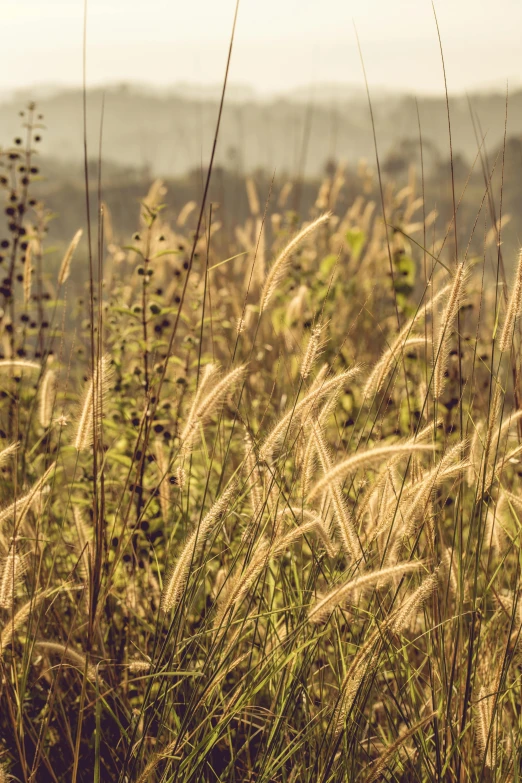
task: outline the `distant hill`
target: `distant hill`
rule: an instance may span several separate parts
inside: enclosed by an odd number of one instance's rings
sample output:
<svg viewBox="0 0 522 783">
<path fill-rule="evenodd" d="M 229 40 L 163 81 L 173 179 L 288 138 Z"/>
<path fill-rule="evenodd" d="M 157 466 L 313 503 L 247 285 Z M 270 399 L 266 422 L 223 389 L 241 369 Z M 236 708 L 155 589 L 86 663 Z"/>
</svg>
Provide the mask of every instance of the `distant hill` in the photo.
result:
<svg viewBox="0 0 522 783">
<path fill-rule="evenodd" d="M 280 174 L 318 176 L 329 158 L 343 159 L 353 164 L 362 157 L 374 159 L 373 141 L 366 97 L 360 89 L 335 85 L 322 85 L 271 98 L 261 98 L 246 87 L 232 86 L 223 117 L 217 162 L 240 173 L 258 169 L 277 170 Z M 103 158 L 125 168 L 139 169 L 153 176 L 175 177 L 199 167 L 208 160 L 217 113 L 219 90 L 218 86 L 207 89 L 181 85 L 170 91 L 156 91 L 137 85 L 119 85 L 90 91 L 88 95 L 88 138 L 91 155 L 95 155 L 98 148 L 102 98 L 105 102 L 103 126 Z M 82 93 L 78 89 L 48 89 L 19 93 L 4 99 L 0 105 L 0 138 L 4 147 L 19 130 L 19 112 L 30 97 L 37 101 L 47 126 L 41 152 L 66 164 L 79 163 L 83 155 Z M 477 143 L 469 106 L 476 116 L 476 132 L 480 138 L 485 133 L 488 150 L 499 146 L 504 132 L 505 97 L 497 93 L 450 97 L 454 152 L 470 163 L 476 155 Z M 374 97 L 374 113 L 380 154 L 384 158 L 393 154 L 407 140 L 412 151 L 418 144 L 417 106 L 413 96 L 377 92 Z M 418 106 L 424 143 L 434 162 L 448 156 L 448 131 L 444 97 L 420 97 Z M 508 131 L 511 136 L 522 135 L 522 93 L 521 89 L 509 96 Z"/>
</svg>

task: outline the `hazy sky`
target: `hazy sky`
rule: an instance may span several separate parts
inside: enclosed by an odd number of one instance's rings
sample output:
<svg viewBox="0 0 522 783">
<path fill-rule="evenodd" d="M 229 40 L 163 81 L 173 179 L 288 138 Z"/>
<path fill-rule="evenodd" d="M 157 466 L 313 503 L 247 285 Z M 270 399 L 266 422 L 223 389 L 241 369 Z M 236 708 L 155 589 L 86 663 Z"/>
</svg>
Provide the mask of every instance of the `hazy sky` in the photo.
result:
<svg viewBox="0 0 522 783">
<path fill-rule="evenodd" d="M 353 23 L 357 26 L 371 86 L 423 92 L 439 91 L 442 86 L 442 71 L 431 0 L 241 0 L 230 81 L 252 85 L 261 92 L 281 91 L 312 83 L 333 82 L 360 85 L 362 80 Z M 163 86 L 177 82 L 219 83 L 222 78 L 235 0 L 88 0 L 88 83 L 93 84 L 120 81 L 139 81 Z M 0 90 L 9 90 L 37 83 L 79 84 L 81 80 L 81 55 L 83 31 L 83 0 L 0 0 L 0 19 L 2 23 Z M 451 91 L 502 86 L 508 79 L 512 86 L 522 83 L 522 0 L 435 0 Z"/>
</svg>

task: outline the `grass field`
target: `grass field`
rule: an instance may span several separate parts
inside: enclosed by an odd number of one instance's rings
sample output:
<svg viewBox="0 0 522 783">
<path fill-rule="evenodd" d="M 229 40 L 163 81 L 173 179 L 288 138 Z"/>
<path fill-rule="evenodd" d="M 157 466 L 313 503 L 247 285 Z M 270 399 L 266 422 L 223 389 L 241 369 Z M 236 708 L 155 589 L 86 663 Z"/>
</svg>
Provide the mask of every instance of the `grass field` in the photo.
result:
<svg viewBox="0 0 522 783">
<path fill-rule="evenodd" d="M 290 210 L 291 183 L 273 189 L 261 204 L 252 178 L 244 183 L 250 218 L 233 226 L 234 241 L 222 242 L 219 209 L 204 199 L 164 214 L 164 184 L 155 181 L 136 210 L 136 234 L 118 238 L 103 198 L 102 178 L 90 214 L 78 216 L 78 232 L 61 260 L 52 246 L 52 217 L 33 195 L 41 119 L 31 105 L 19 141 L 2 152 L 6 223 L 1 245 L 0 390 L 0 780 L 59 781 L 297 783 L 327 781 L 519 781 L 522 607 L 520 589 L 522 495 L 519 313 L 522 308 L 522 259 L 502 257 L 502 195 L 486 186 L 469 243 L 458 242 L 458 208 L 466 193 L 456 193 L 453 220 L 444 227 L 424 207 L 422 169 L 399 192 L 384 180 L 376 203 L 367 196 L 379 183 L 376 167 L 359 170 L 359 195 L 348 210 L 337 210 L 345 179 L 342 168 L 324 180 L 310 215 Z"/>
</svg>

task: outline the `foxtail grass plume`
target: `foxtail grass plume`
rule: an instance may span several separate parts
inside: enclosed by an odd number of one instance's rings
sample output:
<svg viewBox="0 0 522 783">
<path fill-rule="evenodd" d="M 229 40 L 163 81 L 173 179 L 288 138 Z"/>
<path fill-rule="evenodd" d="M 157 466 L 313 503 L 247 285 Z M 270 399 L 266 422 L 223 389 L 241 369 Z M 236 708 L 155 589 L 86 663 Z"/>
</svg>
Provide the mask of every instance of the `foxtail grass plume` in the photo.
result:
<svg viewBox="0 0 522 783">
<path fill-rule="evenodd" d="M 195 201 L 188 201 L 183 207 L 180 212 L 176 221 L 178 226 L 183 227 L 186 223 L 188 218 L 192 212 L 196 209 L 197 205 Z"/>
<path fill-rule="evenodd" d="M 508 302 L 503 326 L 498 345 L 501 352 L 506 352 L 510 350 L 512 344 L 515 321 L 520 312 L 522 301 L 522 248 L 519 252 L 518 263 L 513 286 Z"/>
<path fill-rule="evenodd" d="M 260 449 L 260 460 L 270 462 L 277 447 L 288 435 L 293 427 L 310 415 L 315 407 L 330 394 L 334 393 L 350 379 L 354 378 L 360 371 L 360 367 L 356 366 L 338 375 L 328 379 L 321 377 L 319 383 L 312 385 L 310 389 L 298 403 L 282 416 L 265 439 Z"/>
<path fill-rule="evenodd" d="M 86 522 L 84 516 L 80 507 L 77 504 L 73 506 L 73 515 L 78 541 L 79 561 L 78 561 L 80 573 L 84 581 L 88 584 L 93 561 L 93 530 Z"/>
<path fill-rule="evenodd" d="M 310 374 L 321 350 L 322 344 L 322 334 L 323 326 L 319 324 L 312 328 L 306 351 L 301 364 L 300 373 L 302 379 L 306 380 Z"/>
<path fill-rule="evenodd" d="M 410 337 L 411 331 L 418 321 L 425 317 L 449 290 L 449 286 L 446 285 L 434 296 L 427 302 L 418 308 L 414 316 L 407 322 L 391 345 L 384 351 L 367 380 L 363 393 L 365 399 L 369 399 L 379 392 L 394 363 L 398 360 L 401 354 L 405 349 L 409 341 L 414 340 L 413 344 L 416 348 L 420 344 L 419 340 L 424 343 L 424 338 Z"/>
<path fill-rule="evenodd" d="M 411 593 L 409 597 L 405 600 L 394 614 L 389 625 L 391 633 L 400 634 L 413 621 L 420 609 L 437 588 L 439 578 L 438 569 L 424 579 L 419 587 Z"/>
<path fill-rule="evenodd" d="M 335 608 L 343 604 L 351 593 L 358 592 L 375 584 L 383 585 L 393 579 L 418 570 L 424 566 L 423 561 L 409 561 L 386 568 L 363 574 L 333 589 L 313 604 L 308 613 L 308 621 L 315 624 L 323 623 L 331 614 Z"/>
<path fill-rule="evenodd" d="M 212 416 L 228 394 L 241 382 L 246 372 L 246 365 L 240 365 L 227 373 L 206 395 L 198 390 L 186 423 L 180 437 L 182 448 L 182 453 L 185 457 L 191 450 L 197 437 L 199 427 L 203 425 Z M 204 388 L 208 387 L 208 379 Z"/>
<path fill-rule="evenodd" d="M 301 243 L 308 237 L 321 225 L 325 224 L 330 218 L 330 213 L 325 213 L 301 230 L 288 244 L 283 250 L 272 266 L 267 276 L 260 298 L 260 314 L 266 309 L 276 290 L 285 275 L 291 260 L 292 255 Z"/>
<path fill-rule="evenodd" d="M 236 576 L 228 580 L 218 600 L 218 608 L 214 625 L 216 629 L 221 628 L 223 621 L 230 611 L 233 615 L 272 558 L 279 556 L 293 544 L 307 534 L 312 532 L 316 533 L 324 543 L 325 531 L 315 514 L 311 519 L 295 527 L 285 534 L 278 535 L 271 541 L 264 539 L 258 540 L 251 560 Z M 325 548 L 331 545 L 328 541 Z"/>
<path fill-rule="evenodd" d="M 350 714 L 356 697 L 373 662 L 377 660 L 382 644 L 382 628 L 377 628 L 365 641 L 354 657 L 341 684 L 339 695 L 334 711 L 333 720 L 334 732 L 337 737 L 343 730 Z"/>
<path fill-rule="evenodd" d="M 88 383 L 84 393 L 84 399 L 77 427 L 77 432 L 74 445 L 77 451 L 83 451 L 91 448 L 100 431 L 106 400 L 113 376 L 110 356 L 106 354 L 100 358 L 91 379 Z"/>
<path fill-rule="evenodd" d="M 82 676 L 85 670 L 87 673 L 87 678 L 92 682 L 96 682 L 96 669 L 94 665 L 87 662 L 87 658 L 84 654 L 79 652 L 72 648 L 69 644 L 65 645 L 55 642 L 40 640 L 36 640 L 34 644 L 35 648 L 48 655 L 57 655 L 61 657 L 60 666 L 67 662 L 76 668 Z"/>
<path fill-rule="evenodd" d="M 436 447 L 429 445 L 408 442 L 407 443 L 375 447 L 357 453 L 335 465 L 315 484 L 308 496 L 308 500 L 311 500 L 324 490 L 330 481 L 334 479 L 339 480 L 358 470 L 361 466 L 382 460 L 384 458 L 402 456 L 411 456 L 412 454 L 426 452 L 433 452 Z"/>
<path fill-rule="evenodd" d="M 56 392 L 56 374 L 52 369 L 48 369 L 45 373 L 42 382 L 40 393 L 39 418 L 41 426 L 46 429 L 50 426 L 55 402 Z"/>
<path fill-rule="evenodd" d="M 12 518 L 16 518 L 17 527 L 21 526 L 29 510 L 40 497 L 43 488 L 46 483 L 54 472 L 57 463 L 52 463 L 39 480 L 33 486 L 27 494 L 16 500 L 4 509 L 0 511 L 0 534 L 3 526 L 6 521 Z"/>
<path fill-rule="evenodd" d="M 391 744 L 371 765 L 369 775 L 365 778 L 364 783 L 373 783 L 381 777 L 383 772 L 389 768 L 389 763 L 400 748 L 412 737 L 434 719 L 437 714 L 436 710 L 417 722 L 403 733 L 400 734 L 396 741 Z"/>
<path fill-rule="evenodd" d="M 19 609 L 8 623 L 4 625 L 0 633 L 0 660 L 11 645 L 14 636 L 25 624 L 31 616 L 39 607 L 43 601 L 53 593 L 53 589 L 46 589 L 36 594 L 30 599 Z"/>
<path fill-rule="evenodd" d="M 15 442 L 10 444 L 1 451 L 0 452 L 0 468 L 9 462 L 11 458 L 15 455 L 18 450 L 20 444 L 19 442 Z"/>
<path fill-rule="evenodd" d="M 254 515 L 261 506 L 263 498 L 263 487 L 262 478 L 260 474 L 257 458 L 253 443 L 250 436 L 247 432 L 244 437 L 245 463 L 244 470 L 251 501 L 251 509 Z"/>
<path fill-rule="evenodd" d="M 25 559 L 16 552 L 15 546 L 12 545 L 6 558 L 2 561 L 0 571 L 0 608 L 7 610 L 11 609 L 13 605 L 13 600 L 20 583 L 20 579 L 26 568 Z"/>
<path fill-rule="evenodd" d="M 433 393 L 434 399 L 440 399 L 445 386 L 445 376 L 447 368 L 450 349 L 450 343 L 453 325 L 459 309 L 466 280 L 466 271 L 464 262 L 459 262 L 454 274 L 453 282 L 448 302 L 442 313 L 437 342 L 435 348 L 435 363 L 433 371 Z"/>
<path fill-rule="evenodd" d="M 188 538 L 181 552 L 172 568 L 164 586 L 161 598 L 161 609 L 166 612 L 171 610 L 178 604 L 182 597 L 187 583 L 190 568 L 199 555 L 214 529 L 217 522 L 221 522 L 224 514 L 233 497 L 236 490 L 236 482 L 231 482 L 220 498 L 216 501 L 197 527 Z"/>
<path fill-rule="evenodd" d="M 246 187 L 247 195 L 249 206 L 250 211 L 253 216 L 259 215 L 260 209 L 260 205 L 256 187 L 254 180 L 250 177 L 247 177 L 246 182 Z"/>
<path fill-rule="evenodd" d="M 498 725 L 495 710 L 503 667 L 502 665 L 493 661 L 491 653 L 487 652 L 483 657 L 480 668 L 481 683 L 477 693 L 475 707 L 475 717 L 476 739 L 479 748 L 484 758 L 485 766 L 492 770 L 497 768 L 497 755 L 499 735 Z"/>
<path fill-rule="evenodd" d="M 57 280 L 58 286 L 62 285 L 69 279 L 72 258 L 82 236 L 83 230 L 79 229 L 75 234 L 68 247 L 62 260 Z"/>
<path fill-rule="evenodd" d="M 326 487 L 333 507 L 338 529 L 345 552 L 354 560 L 359 559 L 362 555 L 361 547 L 354 524 L 353 518 L 345 503 L 341 487 L 335 478 L 328 480 Z M 332 469 L 331 455 L 322 433 L 316 425 L 312 424 L 312 435 L 324 475 L 328 475 Z"/>
</svg>

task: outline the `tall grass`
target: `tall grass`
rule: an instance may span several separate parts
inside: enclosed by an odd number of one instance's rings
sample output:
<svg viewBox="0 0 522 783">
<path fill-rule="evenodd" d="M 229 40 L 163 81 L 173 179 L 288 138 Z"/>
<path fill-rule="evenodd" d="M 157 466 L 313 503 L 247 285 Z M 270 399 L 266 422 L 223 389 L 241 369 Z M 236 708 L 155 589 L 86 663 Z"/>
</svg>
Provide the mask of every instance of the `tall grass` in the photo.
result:
<svg viewBox="0 0 522 783">
<path fill-rule="evenodd" d="M 100 235 L 86 294 L 77 288 L 75 269 L 86 253 L 81 224 L 61 262 L 23 271 L 47 250 L 47 212 L 30 194 L 36 110 L 29 108 L 27 141 L 4 154 L 6 197 L 14 212 L 8 227 L 0 327 L 0 497 L 0 776 L 26 781 L 272 781 L 518 780 L 520 751 L 520 513 L 520 447 L 513 379 L 518 383 L 520 265 L 505 309 L 482 266 L 497 258 L 496 247 L 471 237 L 470 250 L 456 262 L 448 234 L 423 247 L 429 217 L 412 184 L 398 193 L 388 184 L 382 191 L 390 235 L 374 204 L 362 196 L 344 213 L 337 210 L 343 170 L 326 179 L 302 228 L 284 206 L 290 184 L 281 183 L 263 212 L 252 178 L 245 182 L 252 218 L 227 233 L 212 210 L 200 233 L 193 202 L 169 216 L 162 211 L 163 184 L 158 181 L 144 198 L 134 238 L 118 237 L 108 206 L 99 200 Z M 425 276 L 420 271 L 426 254 L 432 263 Z"/>
</svg>

